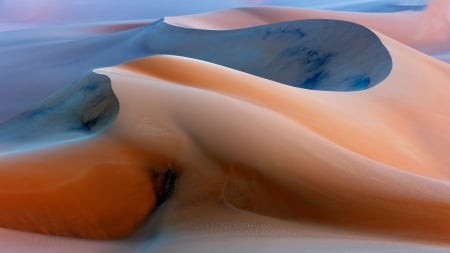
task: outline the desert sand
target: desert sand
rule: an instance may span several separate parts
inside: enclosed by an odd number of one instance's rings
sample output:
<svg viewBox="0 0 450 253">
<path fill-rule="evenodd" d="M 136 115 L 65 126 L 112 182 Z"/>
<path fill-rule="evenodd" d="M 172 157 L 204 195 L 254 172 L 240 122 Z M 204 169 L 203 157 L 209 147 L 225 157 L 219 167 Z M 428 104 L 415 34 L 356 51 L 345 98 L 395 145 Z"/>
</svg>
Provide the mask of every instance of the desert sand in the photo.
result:
<svg viewBox="0 0 450 253">
<path fill-rule="evenodd" d="M 57 81 L 78 76 L 78 81 L 0 125 L 1 146 L 0 161 L 0 227 L 44 234 L 38 235 L 0 229 L 0 248 L 13 252 L 89 252 L 299 252 L 447 252 L 450 241 L 450 175 L 448 153 L 450 145 L 450 66 L 415 49 L 445 51 L 446 34 L 413 38 L 399 28 L 410 22 L 419 22 L 432 12 L 444 13 L 445 1 L 437 1 L 424 13 L 377 14 L 356 14 L 282 8 L 255 8 L 159 20 L 146 27 L 138 27 L 107 36 L 59 44 L 47 67 L 66 59 L 57 53 L 77 47 L 84 57 L 90 53 L 99 59 L 87 64 L 78 60 L 70 60 L 67 67 L 46 72 L 55 73 Z M 281 23 L 276 22 L 310 18 L 322 18 L 355 21 L 372 29 L 341 21 L 323 20 L 324 27 L 344 28 L 344 42 L 355 40 L 354 47 L 338 47 L 343 63 L 324 62 L 314 69 L 328 75 L 305 88 L 303 79 L 296 79 L 294 68 L 271 72 L 276 64 L 261 65 L 260 57 L 238 42 L 244 37 L 276 63 L 289 63 L 289 57 L 276 58 L 293 44 L 299 49 L 314 46 L 305 42 L 310 34 L 292 40 L 291 26 L 306 27 L 305 22 Z M 369 77 L 365 86 L 344 85 L 355 73 Z M 252 34 L 258 35 L 275 30 L 271 44 L 256 43 Z M 242 49 L 241 54 L 248 53 L 246 62 L 228 54 L 227 44 Z M 212 54 L 206 43 L 224 40 L 222 53 Z M 204 37 L 205 50 L 196 47 L 186 33 Z M 114 44 L 132 35 L 123 45 L 96 51 L 104 43 Z M 40 81 L 49 81 L 48 92 L 60 87 L 51 75 Z M 313 33 L 318 38 L 333 40 L 332 33 Z M 316 43 L 320 52 L 326 51 L 333 43 Z M 399 26 L 382 26 L 379 18 L 394 23 Z M 117 58 L 106 54 L 119 50 Z M 357 41 L 374 35 L 374 40 Z"/>
<path fill-rule="evenodd" d="M 369 28 L 380 32 L 394 39 L 404 43 L 419 50 L 423 50 L 429 53 L 450 49 L 450 33 L 448 29 L 450 13 L 450 3 L 446 0 L 432 0 L 423 12 L 377 13 L 355 13 L 292 8 L 282 7 L 255 7 L 241 8 L 188 16 L 170 17 L 166 17 L 165 21 L 170 24 L 185 27 L 215 30 L 232 29 L 247 27 L 270 23 L 282 22 L 303 19 L 332 19 L 349 21 L 364 25 Z"/>
</svg>

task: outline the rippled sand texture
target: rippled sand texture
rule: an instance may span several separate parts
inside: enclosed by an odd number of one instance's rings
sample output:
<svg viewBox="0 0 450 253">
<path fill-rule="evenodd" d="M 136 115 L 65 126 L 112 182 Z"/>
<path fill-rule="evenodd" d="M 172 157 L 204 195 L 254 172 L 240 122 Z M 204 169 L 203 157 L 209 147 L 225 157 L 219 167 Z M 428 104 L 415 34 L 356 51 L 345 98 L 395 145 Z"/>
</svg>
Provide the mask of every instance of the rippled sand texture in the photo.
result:
<svg viewBox="0 0 450 253">
<path fill-rule="evenodd" d="M 421 49 L 424 44 L 435 50 L 446 50 L 442 39 L 415 40 L 393 32 L 381 23 L 395 20 L 400 27 L 412 20 L 426 20 L 430 12 L 445 14 L 446 2 L 436 1 L 425 13 L 359 14 L 280 8 L 255 8 L 192 16 L 169 18 L 140 27 L 106 35 L 60 42 L 17 45 L 7 52 L 9 57 L 24 54 L 20 59 L 12 59 L 11 66 L 25 65 L 17 71 L 10 68 L 0 72 L 3 79 L 18 85 L 6 88 L 6 92 L 15 93 L 29 81 L 36 87 L 42 84 L 41 96 L 60 90 L 31 107 L 25 102 L 30 96 L 22 96 L 13 109 L 5 110 L 1 116 L 6 120 L 0 126 L 0 227 L 47 235 L 36 235 L 0 229 L 0 248 L 13 252 L 158 252 L 308 252 L 447 252 L 450 241 L 450 162 L 448 155 L 450 144 L 450 66 L 402 43 Z M 17 74 L 32 70 L 40 73 L 26 76 Z M 328 18 L 349 20 L 368 26 L 370 30 L 358 24 Z M 37 60 L 48 53 L 48 61 L 41 63 Z M 56 236 L 83 238 L 71 239 Z"/>
</svg>

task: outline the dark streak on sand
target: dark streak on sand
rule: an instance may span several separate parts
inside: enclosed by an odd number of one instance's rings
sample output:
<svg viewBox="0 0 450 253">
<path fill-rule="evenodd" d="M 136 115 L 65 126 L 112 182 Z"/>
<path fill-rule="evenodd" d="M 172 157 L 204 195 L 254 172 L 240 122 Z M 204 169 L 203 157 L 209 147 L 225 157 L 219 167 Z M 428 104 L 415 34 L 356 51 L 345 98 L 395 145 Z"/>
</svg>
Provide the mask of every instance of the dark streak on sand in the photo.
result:
<svg viewBox="0 0 450 253">
<path fill-rule="evenodd" d="M 154 189 L 156 196 L 157 202 L 157 206 L 158 206 L 165 202 L 171 195 L 173 191 L 175 186 L 176 176 L 175 172 L 170 166 L 167 168 L 162 169 L 154 168 L 152 170 L 152 181 L 154 185 Z"/>
</svg>

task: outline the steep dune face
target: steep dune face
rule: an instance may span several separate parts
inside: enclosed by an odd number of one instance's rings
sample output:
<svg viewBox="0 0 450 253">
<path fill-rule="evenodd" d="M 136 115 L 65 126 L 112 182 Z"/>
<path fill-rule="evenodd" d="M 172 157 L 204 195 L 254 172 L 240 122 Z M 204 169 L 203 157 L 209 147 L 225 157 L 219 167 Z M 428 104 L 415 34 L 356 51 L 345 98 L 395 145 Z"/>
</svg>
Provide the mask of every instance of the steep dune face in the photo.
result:
<svg viewBox="0 0 450 253">
<path fill-rule="evenodd" d="M 351 23 L 332 20 L 306 20 L 283 23 L 273 24 L 246 29 L 226 31 L 210 31 L 186 29 L 171 26 L 160 22 L 146 31 L 146 38 L 148 51 L 162 54 L 171 54 L 200 59 L 235 69 L 282 83 L 297 87 L 318 90 L 349 91 L 366 89 L 375 85 L 387 76 L 391 68 L 391 60 L 389 54 L 376 36 L 369 30 L 361 26 Z M 168 36 L 155 36 L 159 34 Z M 216 49 L 220 44 L 220 50 Z M 234 50 L 239 47 L 239 51 Z"/>
<path fill-rule="evenodd" d="M 429 53 L 450 50 L 450 24 L 449 20 L 450 12 L 450 3 L 446 0 L 432 0 L 424 11 L 420 12 L 376 13 L 362 13 L 342 12 L 315 10 L 281 7 L 255 7 L 235 9 L 209 13 L 188 16 L 170 17 L 164 18 L 167 23 L 183 27 L 188 27 L 200 29 L 223 30 L 255 26 L 264 24 L 289 21 L 293 20 L 325 18 L 330 19 L 343 20 L 360 24 L 377 31 L 417 49 L 425 51 Z"/>
<path fill-rule="evenodd" d="M 151 212 L 164 198 L 168 190 L 166 184 L 170 183 L 166 169 L 150 168 L 149 164 L 157 167 L 158 161 L 147 155 L 143 157 L 136 149 L 128 148 L 117 141 L 100 135 L 113 122 L 119 111 L 119 104 L 111 89 L 109 77 L 96 74 L 90 74 L 72 86 L 57 93 L 45 100 L 36 108 L 0 125 L 1 144 L 0 165 L 0 202 L 2 207 L 0 211 L 0 226 L 26 231 L 65 236 L 99 239 L 120 238 L 133 232 L 145 221 Z"/>
<path fill-rule="evenodd" d="M 124 65 L 120 73 L 155 77 L 178 84 L 197 87 L 243 100 L 279 113 L 344 147 L 374 160 L 412 172 L 447 180 L 450 176 L 447 168 L 448 164 L 444 154 L 438 150 L 428 149 L 430 138 L 433 144 L 443 148 L 449 141 L 441 136 L 446 134 L 445 126 L 447 123 L 448 107 L 446 80 L 450 77 L 446 71 L 447 66 L 409 50 L 398 44 L 386 39 L 393 49 L 401 51 L 398 55 L 410 54 L 416 60 L 397 58 L 391 75 L 377 87 L 361 92 L 342 93 L 309 91 L 302 89 L 293 89 L 283 85 L 249 75 L 196 61 L 173 57 L 156 57 L 134 61 Z M 405 82 L 405 76 L 411 76 L 410 68 L 422 69 L 435 65 L 428 70 L 431 76 L 425 77 L 418 70 L 412 81 Z M 396 142 L 389 138 L 379 138 L 380 135 L 396 138 Z M 434 83 L 425 87 L 424 83 L 431 83 L 431 79 Z M 210 77 L 220 77 L 218 81 Z M 433 112 L 431 116 L 426 112 Z M 420 136 L 427 135 L 425 139 Z M 202 75 L 197 73 L 209 73 Z"/>
<path fill-rule="evenodd" d="M 209 31 L 188 29 L 171 26 L 161 20 L 148 26 L 88 39 L 63 42 L 53 42 L 49 44 L 25 45 L 3 49 L 3 56 L 10 61 L 0 64 L 3 69 L 0 76 L 5 83 L 14 82 L 15 86 L 8 86 L 0 96 L 5 98 L 12 97 L 16 98 L 11 106 L 16 106 L 17 113 L 29 108 L 48 94 L 75 81 L 94 68 L 115 65 L 141 57 L 158 54 L 170 54 L 201 59 L 297 87 L 313 89 L 346 91 L 366 89 L 375 85 L 389 74 L 391 63 L 390 56 L 378 38 L 369 30 L 356 24 L 340 21 L 317 20 L 297 21 L 229 31 Z M 21 90 L 31 88 L 30 83 L 42 87 L 32 96 L 25 94 L 19 96 Z M 8 117 L 0 112 L 0 119 Z M 240 48 L 240 53 L 236 53 L 236 48 Z"/>
<path fill-rule="evenodd" d="M 90 74 L 73 85 L 54 94 L 36 106 L 36 108 L 23 113 L 8 121 L 0 125 L 0 140 L 3 154 L 6 152 L 19 152 L 23 150 L 35 148 L 42 148 L 43 145 L 51 145 L 63 141 L 71 141 L 75 139 L 87 138 L 92 135 L 97 134 L 107 128 L 114 120 L 119 110 L 119 104 L 111 89 L 109 79 L 105 76 Z"/>
</svg>

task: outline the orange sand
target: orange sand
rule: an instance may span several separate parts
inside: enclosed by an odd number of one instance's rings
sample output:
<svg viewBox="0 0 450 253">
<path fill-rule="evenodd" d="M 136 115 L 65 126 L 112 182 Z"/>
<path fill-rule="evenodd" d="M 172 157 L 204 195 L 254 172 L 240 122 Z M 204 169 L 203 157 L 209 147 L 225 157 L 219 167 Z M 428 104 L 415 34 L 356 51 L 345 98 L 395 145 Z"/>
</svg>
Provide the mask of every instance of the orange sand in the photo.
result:
<svg viewBox="0 0 450 253">
<path fill-rule="evenodd" d="M 132 149 L 121 147 L 121 144 L 106 138 L 100 137 L 95 139 L 26 154 L 2 157 L 0 164 L 0 171 L 2 175 L 0 179 L 0 202 L 2 207 L 0 211 L 0 225 L 4 227 L 49 234 L 98 239 L 109 239 L 122 237 L 131 233 L 146 219 L 156 204 L 156 199 L 151 171 L 147 164 L 157 165 L 156 160 L 149 157 L 143 159 L 142 155 Z"/>
<path fill-rule="evenodd" d="M 297 89 L 209 63 L 175 56 L 159 56 L 138 60 L 118 67 L 96 70 L 112 78 L 114 90 L 121 102 L 121 113 L 110 131 L 119 132 L 135 146 L 141 147 L 149 152 L 170 157 L 182 168 L 172 201 L 178 208 L 164 211 L 168 217 L 176 216 L 177 211 L 199 201 L 215 203 L 224 200 L 253 212 L 301 221 L 311 221 L 400 236 L 449 242 L 450 222 L 450 204 L 449 185 L 445 182 L 450 176 L 444 150 L 449 143 L 447 124 L 449 89 L 444 82 L 450 78 L 448 66 L 383 37 L 384 41 L 392 53 L 394 64 L 392 74 L 375 88 L 360 92 L 340 93 Z M 430 68 L 426 76 L 412 69 Z"/>
</svg>

